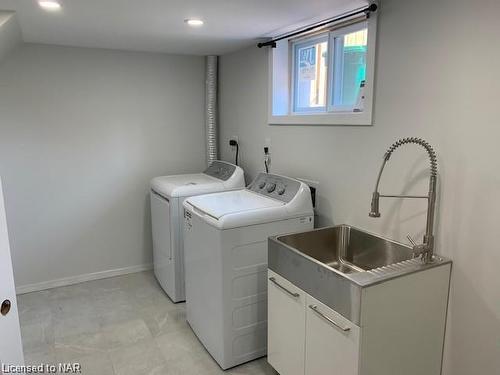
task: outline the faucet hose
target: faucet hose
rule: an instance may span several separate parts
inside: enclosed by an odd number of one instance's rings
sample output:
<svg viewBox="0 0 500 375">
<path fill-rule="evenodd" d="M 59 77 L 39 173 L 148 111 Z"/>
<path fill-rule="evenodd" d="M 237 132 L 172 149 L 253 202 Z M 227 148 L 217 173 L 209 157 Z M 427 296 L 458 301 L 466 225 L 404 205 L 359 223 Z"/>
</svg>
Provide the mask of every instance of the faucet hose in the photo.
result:
<svg viewBox="0 0 500 375">
<path fill-rule="evenodd" d="M 436 154 L 434 150 L 430 144 L 424 140 L 420 138 L 414 137 L 406 137 L 408 138 L 403 138 L 397 141 L 390 146 L 384 155 L 384 159 L 387 161 L 395 150 L 401 146 L 407 144 L 416 144 L 422 146 L 427 152 L 429 156 L 430 161 L 430 165 L 431 177 L 437 177 L 437 159 Z"/>
</svg>

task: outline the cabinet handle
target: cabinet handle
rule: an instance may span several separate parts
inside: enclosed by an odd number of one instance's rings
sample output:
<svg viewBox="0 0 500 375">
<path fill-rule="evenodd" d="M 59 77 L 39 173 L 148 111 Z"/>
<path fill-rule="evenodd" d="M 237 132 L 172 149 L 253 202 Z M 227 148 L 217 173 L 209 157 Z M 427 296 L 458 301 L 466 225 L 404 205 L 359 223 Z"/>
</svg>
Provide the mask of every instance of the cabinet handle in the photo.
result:
<svg viewBox="0 0 500 375">
<path fill-rule="evenodd" d="M 292 292 L 283 286 L 278 283 L 274 277 L 270 277 L 269 280 L 273 283 L 279 288 L 288 294 L 295 298 L 301 297 L 299 293 Z"/>
<path fill-rule="evenodd" d="M 333 320 L 321 312 L 316 305 L 309 305 L 309 308 L 315 312 L 315 313 L 328 322 L 344 332 L 346 332 L 350 331 L 350 328 L 348 327 L 343 327 L 338 324 Z"/>
</svg>

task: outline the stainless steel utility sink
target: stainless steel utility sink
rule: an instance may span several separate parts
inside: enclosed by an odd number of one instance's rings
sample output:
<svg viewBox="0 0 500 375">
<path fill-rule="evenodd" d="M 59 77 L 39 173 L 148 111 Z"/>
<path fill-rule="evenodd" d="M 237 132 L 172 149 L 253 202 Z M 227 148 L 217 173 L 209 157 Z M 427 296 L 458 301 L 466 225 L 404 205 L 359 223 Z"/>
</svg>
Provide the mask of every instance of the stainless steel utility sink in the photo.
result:
<svg viewBox="0 0 500 375">
<path fill-rule="evenodd" d="M 412 247 L 347 225 L 339 225 L 309 231 L 269 238 L 268 255 L 268 267 L 311 295 L 329 306 L 355 323 L 359 323 L 360 303 L 363 289 L 383 282 L 398 277 L 451 263 L 449 259 L 434 255 L 431 262 L 425 263 L 419 258 L 414 258 Z"/>
<path fill-rule="evenodd" d="M 317 230 L 282 236 L 276 238 L 281 242 L 318 261 L 345 274 L 360 272 L 377 268 L 408 260 L 413 258 L 412 248 L 404 245 L 346 225 L 340 225 Z"/>
</svg>

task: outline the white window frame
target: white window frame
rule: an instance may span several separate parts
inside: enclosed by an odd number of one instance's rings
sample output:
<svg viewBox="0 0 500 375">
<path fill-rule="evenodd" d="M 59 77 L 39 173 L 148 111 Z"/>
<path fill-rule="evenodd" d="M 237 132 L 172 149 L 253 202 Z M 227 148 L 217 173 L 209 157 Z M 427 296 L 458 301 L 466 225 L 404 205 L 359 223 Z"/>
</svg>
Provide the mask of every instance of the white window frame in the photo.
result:
<svg viewBox="0 0 500 375">
<path fill-rule="evenodd" d="M 269 48 L 269 100 L 268 121 L 269 125 L 345 125 L 368 126 L 372 125 L 373 100 L 374 87 L 377 22 L 377 13 L 372 13 L 369 18 L 331 31 L 326 31 L 322 34 L 318 34 L 318 39 L 328 33 L 330 38 L 329 48 L 333 47 L 333 38 L 347 33 L 367 27 L 368 31 L 368 38 L 366 62 L 367 62 L 366 73 L 364 108 L 362 112 L 342 111 L 332 107 L 331 94 L 327 94 L 326 112 L 309 111 L 294 112 L 294 81 L 293 77 L 295 73 L 294 44 L 301 41 L 293 41 L 286 39 L 277 42 L 276 48 Z M 328 61 L 327 91 L 331 89 L 333 77 L 332 61 Z M 333 51 L 329 51 L 329 59 L 333 58 Z"/>
<path fill-rule="evenodd" d="M 333 48 L 329 53 L 329 60 L 328 65 L 329 69 L 328 74 L 328 83 L 327 87 L 329 91 L 329 95 L 327 97 L 327 113 L 354 113 L 352 106 L 334 106 L 334 89 L 333 85 L 338 84 L 335 74 L 337 70 L 335 67 L 335 60 L 337 56 L 335 48 L 335 38 L 368 28 L 368 23 L 365 21 L 361 21 L 356 23 L 334 30 L 329 33 L 329 47 Z M 368 53 L 367 55 L 367 70 L 368 68 Z M 368 41 L 370 38 L 368 35 Z"/>
</svg>

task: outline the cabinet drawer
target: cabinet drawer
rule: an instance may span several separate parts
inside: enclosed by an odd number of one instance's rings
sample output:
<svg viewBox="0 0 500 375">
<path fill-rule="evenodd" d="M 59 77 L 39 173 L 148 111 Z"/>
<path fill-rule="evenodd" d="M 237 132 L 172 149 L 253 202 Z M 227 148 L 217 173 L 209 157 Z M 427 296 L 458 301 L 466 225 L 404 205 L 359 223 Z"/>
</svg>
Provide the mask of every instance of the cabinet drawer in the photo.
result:
<svg viewBox="0 0 500 375">
<path fill-rule="evenodd" d="M 360 328 L 341 315 L 307 294 L 306 303 L 306 325 L 305 374 L 310 375 L 358 375 L 360 343 Z"/>
<path fill-rule="evenodd" d="M 268 269 L 268 362 L 282 375 L 304 375 L 305 327 L 305 315 L 306 293 L 282 277 Z"/>
</svg>

